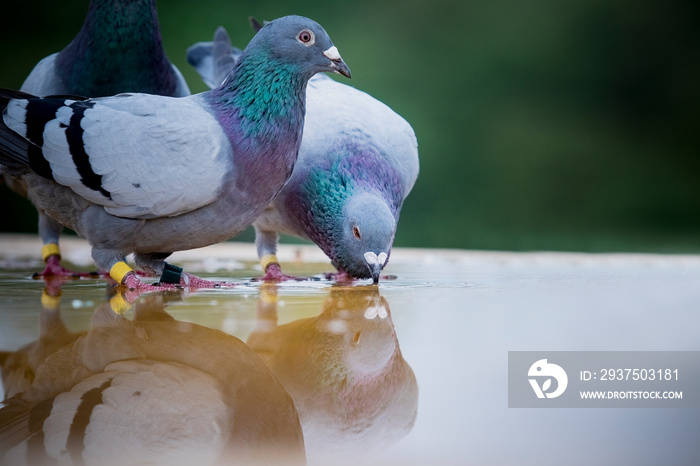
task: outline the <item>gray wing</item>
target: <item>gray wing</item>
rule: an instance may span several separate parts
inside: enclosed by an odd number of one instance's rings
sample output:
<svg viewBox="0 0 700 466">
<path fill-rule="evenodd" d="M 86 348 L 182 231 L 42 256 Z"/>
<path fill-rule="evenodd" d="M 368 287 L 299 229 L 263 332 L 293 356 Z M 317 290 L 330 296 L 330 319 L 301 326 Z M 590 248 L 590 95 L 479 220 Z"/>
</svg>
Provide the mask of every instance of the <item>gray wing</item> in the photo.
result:
<svg viewBox="0 0 700 466">
<path fill-rule="evenodd" d="M 14 99 L 9 101 L 3 119 L 8 128 L 30 141 L 30 166 L 43 164 L 46 172 L 41 174 L 69 188 L 92 203 L 102 205 L 110 214 L 130 218 L 151 218 L 178 215 L 204 206 L 216 200 L 226 175 L 232 170 L 232 151 L 227 137 L 215 118 L 207 109 L 201 96 L 177 98 L 140 94 L 123 94 L 113 97 L 75 101 L 68 99 Z"/>
</svg>

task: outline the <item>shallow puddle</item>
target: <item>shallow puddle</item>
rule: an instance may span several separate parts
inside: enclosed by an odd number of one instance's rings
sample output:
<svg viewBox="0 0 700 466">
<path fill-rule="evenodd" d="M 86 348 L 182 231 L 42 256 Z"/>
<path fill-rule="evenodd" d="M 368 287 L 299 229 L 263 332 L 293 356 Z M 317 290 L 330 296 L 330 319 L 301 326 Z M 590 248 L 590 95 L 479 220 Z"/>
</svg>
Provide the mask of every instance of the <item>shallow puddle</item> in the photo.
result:
<svg viewBox="0 0 700 466">
<path fill-rule="evenodd" d="M 397 250 L 386 272 L 397 277 L 374 286 L 364 283 L 340 287 L 325 279 L 266 286 L 248 279 L 259 273 L 254 263 L 220 259 L 180 260 L 189 272 L 242 284 L 234 289 L 159 293 L 141 296 L 124 314 L 114 313 L 115 291 L 104 279 L 70 280 L 58 285 L 30 278 L 41 264 L 11 253 L 11 244 L 4 242 L 0 262 L 0 350 L 7 352 L 3 377 L 5 396 L 20 394 L 34 403 L 54 399 L 35 411 L 33 420 L 43 417 L 44 438 L 7 450 L 9 434 L 0 427 L 0 446 L 8 461 L 36 463 L 37 454 L 61 457 L 61 462 L 110 463 L 118 456 L 120 463 L 205 464 L 256 458 L 263 464 L 304 462 L 315 465 L 355 464 L 693 464 L 700 456 L 700 447 L 694 436 L 700 429 L 700 412 L 696 409 L 521 409 L 508 408 L 508 351 L 700 350 L 700 257 L 688 256 L 524 254 Z M 309 277 L 329 270 L 327 263 L 296 263 L 284 271 Z"/>
</svg>

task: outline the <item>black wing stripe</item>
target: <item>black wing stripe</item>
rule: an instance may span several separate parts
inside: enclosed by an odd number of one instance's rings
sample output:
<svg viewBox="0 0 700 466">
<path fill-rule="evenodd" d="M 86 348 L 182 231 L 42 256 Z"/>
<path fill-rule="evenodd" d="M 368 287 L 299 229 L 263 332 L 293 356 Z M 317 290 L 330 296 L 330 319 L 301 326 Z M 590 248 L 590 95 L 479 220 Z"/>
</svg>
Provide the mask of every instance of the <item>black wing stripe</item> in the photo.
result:
<svg viewBox="0 0 700 466">
<path fill-rule="evenodd" d="M 66 129 L 66 136 L 70 152 L 77 170 L 81 177 L 81 182 L 87 187 L 93 190 L 101 192 L 106 197 L 111 199 L 111 193 L 102 187 L 102 175 L 96 174 L 91 167 L 89 157 L 85 150 L 83 139 L 83 135 L 84 131 L 80 125 L 80 121 L 83 117 L 86 110 L 94 106 L 94 102 L 74 102 L 70 106 L 73 110 L 69 126 Z"/>
<path fill-rule="evenodd" d="M 55 119 L 57 110 L 64 104 L 64 100 L 34 98 L 28 100 L 25 111 L 26 138 L 33 143 L 40 147 L 43 145 L 43 134 L 47 123 Z"/>
<path fill-rule="evenodd" d="M 43 155 L 42 147 L 44 142 L 44 134 L 45 128 L 48 123 L 56 118 L 56 114 L 59 108 L 65 105 L 65 99 L 41 98 L 28 98 L 25 111 L 26 138 L 30 143 L 27 148 L 27 155 L 30 167 L 39 175 L 50 180 L 54 180 L 53 173 L 50 164 Z"/>
<path fill-rule="evenodd" d="M 109 379 L 100 386 L 87 391 L 81 397 L 81 401 L 71 424 L 66 446 L 76 464 L 82 464 L 82 453 L 85 447 L 85 433 L 93 411 L 97 406 L 103 403 L 103 392 L 111 386 L 112 379 Z"/>
<path fill-rule="evenodd" d="M 27 150 L 27 154 L 29 161 L 29 165 L 34 172 L 41 176 L 50 180 L 54 181 L 53 173 L 49 162 L 44 157 L 40 147 L 30 143 Z"/>
</svg>

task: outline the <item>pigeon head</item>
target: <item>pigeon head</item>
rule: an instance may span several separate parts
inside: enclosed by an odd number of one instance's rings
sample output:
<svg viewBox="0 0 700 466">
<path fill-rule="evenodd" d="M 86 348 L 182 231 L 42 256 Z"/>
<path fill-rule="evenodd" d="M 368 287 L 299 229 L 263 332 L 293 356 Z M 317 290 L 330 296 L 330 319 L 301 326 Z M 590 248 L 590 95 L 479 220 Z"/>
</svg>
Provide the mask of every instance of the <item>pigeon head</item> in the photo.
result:
<svg viewBox="0 0 700 466">
<path fill-rule="evenodd" d="M 382 270 L 388 261 L 402 203 L 403 184 L 384 156 L 370 145 L 350 138 L 344 138 L 334 143 L 327 151 L 329 158 L 321 157 L 312 165 L 298 167 L 283 196 L 283 209 L 288 222 L 319 246 L 330 259 L 335 267 L 356 278 L 372 278 L 376 283 Z"/>
<path fill-rule="evenodd" d="M 256 34 L 244 51 L 244 55 L 249 49 L 259 50 L 268 54 L 267 58 L 279 64 L 294 67 L 308 78 L 319 72 L 329 72 L 338 73 L 350 78 L 352 73 L 341 57 L 337 49 L 324 29 L 317 23 L 311 19 L 299 16 L 286 16 L 266 23 Z"/>
<path fill-rule="evenodd" d="M 286 197 L 284 208 L 289 222 L 295 224 L 296 228 L 317 244 L 331 260 L 334 266 L 355 278 L 372 278 L 376 285 L 382 270 L 388 262 L 396 230 L 398 215 L 383 193 L 375 189 L 354 185 L 346 178 L 340 182 L 337 178 L 338 172 L 325 170 L 311 174 L 307 182 L 290 196 Z M 332 189 L 323 189 L 329 185 Z"/>
<path fill-rule="evenodd" d="M 364 192 L 349 197 L 344 207 L 342 217 L 338 219 L 339 229 L 335 232 L 341 237 L 334 241 L 333 262 L 337 267 L 358 278 L 372 278 L 375 284 L 378 282 L 380 273 L 387 263 L 391 250 L 396 228 L 396 220 L 385 200 L 375 193 Z"/>
</svg>

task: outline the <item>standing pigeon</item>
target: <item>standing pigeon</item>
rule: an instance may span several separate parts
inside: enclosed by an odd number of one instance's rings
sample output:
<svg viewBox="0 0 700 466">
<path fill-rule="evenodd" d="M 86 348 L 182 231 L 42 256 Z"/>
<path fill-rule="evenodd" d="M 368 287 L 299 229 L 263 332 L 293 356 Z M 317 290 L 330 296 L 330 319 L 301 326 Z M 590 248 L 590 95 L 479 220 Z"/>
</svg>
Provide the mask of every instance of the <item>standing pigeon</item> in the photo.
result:
<svg viewBox="0 0 700 466">
<path fill-rule="evenodd" d="M 255 35 L 226 80 L 217 88 L 200 94 L 179 98 L 140 94 L 122 94 L 112 97 L 88 99 L 64 97 L 40 98 L 16 91 L 0 91 L 3 122 L 0 126 L 0 158 L 14 176 L 22 176 L 34 205 L 87 239 L 97 266 L 110 272 L 112 279 L 129 287 L 146 290 L 152 287 L 141 282 L 125 262 L 125 255 L 134 252 L 136 264 L 149 272 L 161 275 L 161 282 L 197 287 L 209 287 L 215 284 L 184 273 L 163 261 L 174 251 L 203 247 L 233 237 L 254 221 L 290 178 L 298 152 L 304 120 L 307 81 L 318 72 L 338 72 L 350 78 L 350 71 L 321 25 L 305 17 L 289 16 L 270 22 Z"/>
<path fill-rule="evenodd" d="M 95 97 L 106 96 L 124 92 L 139 92 L 179 97 L 189 95 L 190 91 L 179 70 L 170 63 L 163 49 L 155 4 L 155 0 L 92 0 L 84 24 L 76 37 L 66 48 L 41 60 L 31 72 L 21 87 L 22 91 L 41 96 L 67 94 Z M 40 210 L 38 229 L 43 243 L 42 254 L 47 266 L 40 275 L 81 275 L 63 268 L 60 263 L 59 235 L 63 227 Z M 6 183 L 16 191 L 26 195 L 26 186 L 18 179 L 6 175 Z"/>
<path fill-rule="evenodd" d="M 263 279 L 277 281 L 293 278 L 282 274 L 276 255 L 278 232 L 313 240 L 326 254 L 340 273 L 338 278 L 372 278 L 375 284 L 388 261 L 402 204 L 414 185 L 419 169 L 417 142 L 411 126 L 387 106 L 365 93 L 324 76 L 317 76 L 310 81 L 307 92 L 307 111 L 299 158 L 290 181 L 255 222 L 257 250 L 265 273 Z M 241 53 L 230 45 L 230 39 L 223 28 L 218 29 L 211 43 L 201 42 L 188 49 L 188 59 L 209 85 L 215 85 Z"/>
</svg>

